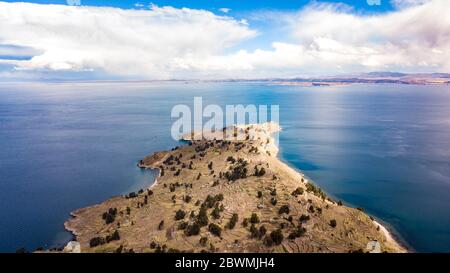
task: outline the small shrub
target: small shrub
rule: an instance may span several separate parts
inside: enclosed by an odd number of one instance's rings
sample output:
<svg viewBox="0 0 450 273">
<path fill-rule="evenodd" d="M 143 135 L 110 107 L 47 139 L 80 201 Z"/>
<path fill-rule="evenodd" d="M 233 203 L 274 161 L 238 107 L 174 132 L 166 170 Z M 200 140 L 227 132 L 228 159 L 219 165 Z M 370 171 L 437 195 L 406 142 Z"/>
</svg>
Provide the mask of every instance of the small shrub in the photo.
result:
<svg viewBox="0 0 450 273">
<path fill-rule="evenodd" d="M 281 244 L 284 238 L 283 234 L 281 229 L 277 229 L 277 230 L 271 232 L 270 235 L 271 238 L 274 244 L 277 245 Z"/>
<path fill-rule="evenodd" d="M 115 241 L 120 240 L 120 236 L 117 230 L 111 235 L 108 235 L 106 238 L 106 242 L 108 243 L 112 241 Z"/>
<path fill-rule="evenodd" d="M 200 209 L 199 214 L 198 214 L 196 222 L 201 226 L 205 226 L 208 225 L 209 220 L 208 219 L 207 212 L 207 208 L 204 206 L 203 205 Z"/>
<path fill-rule="evenodd" d="M 229 229 L 233 229 L 238 221 L 238 214 L 236 213 L 234 213 L 230 219 L 227 225 L 228 230 Z"/>
<path fill-rule="evenodd" d="M 306 229 L 302 227 L 298 227 L 290 233 L 288 237 L 291 240 L 293 240 L 302 236 L 306 233 Z"/>
<path fill-rule="evenodd" d="M 260 220 L 257 214 L 255 213 L 254 212 L 251 216 L 250 221 L 250 223 L 255 224 L 259 223 L 260 221 Z"/>
<path fill-rule="evenodd" d="M 279 210 L 279 214 L 283 214 L 284 213 L 289 214 L 290 211 L 289 206 L 290 205 L 285 205 L 281 206 Z"/>
<path fill-rule="evenodd" d="M 192 199 L 193 198 L 189 195 L 187 195 L 184 197 L 184 201 L 187 203 L 189 203 Z"/>
<path fill-rule="evenodd" d="M 277 199 L 273 198 L 272 197 L 270 201 L 271 203 L 271 204 L 275 206 L 277 203 Z"/>
<path fill-rule="evenodd" d="M 219 237 L 221 236 L 222 228 L 216 224 L 212 223 L 210 224 L 209 224 L 208 228 L 210 232 L 214 235 Z"/>
<path fill-rule="evenodd" d="M 337 226 L 337 223 L 335 219 L 331 219 L 333 220 L 330 220 L 330 225 L 333 229 L 334 228 Z"/>
<path fill-rule="evenodd" d="M 195 222 L 192 224 L 187 226 L 185 230 L 185 234 L 188 236 L 192 236 L 197 235 L 200 233 L 200 225 L 196 222 Z"/>
<path fill-rule="evenodd" d="M 180 220 L 185 218 L 186 212 L 180 209 L 176 212 L 175 216 L 175 220 Z"/>
<path fill-rule="evenodd" d="M 213 210 L 211 214 L 211 216 L 215 219 L 220 219 L 220 210 L 217 204 L 216 205 Z"/>
<path fill-rule="evenodd" d="M 188 222 L 182 221 L 184 222 L 180 222 L 178 226 L 178 230 L 185 230 L 187 228 L 188 224 Z"/>
<path fill-rule="evenodd" d="M 263 197 L 262 196 L 262 192 L 260 191 L 258 191 L 257 196 L 259 198 Z"/>
<path fill-rule="evenodd" d="M 89 245 L 91 246 L 89 247 L 94 247 L 105 244 L 105 239 L 101 237 L 95 237 L 91 239 Z"/>
<path fill-rule="evenodd" d="M 298 187 L 298 188 L 291 193 L 291 195 L 297 197 L 298 195 L 302 195 L 304 191 L 303 188 Z"/>
<path fill-rule="evenodd" d="M 164 227 L 164 220 L 163 220 L 159 223 L 158 228 L 160 230 L 162 230 Z"/>
<path fill-rule="evenodd" d="M 302 214 L 299 219 L 300 222 L 306 222 L 310 220 L 310 216 L 308 215 Z"/>
<path fill-rule="evenodd" d="M 204 247 L 206 246 L 208 239 L 207 237 L 201 237 L 199 241 L 199 244 Z"/>
</svg>

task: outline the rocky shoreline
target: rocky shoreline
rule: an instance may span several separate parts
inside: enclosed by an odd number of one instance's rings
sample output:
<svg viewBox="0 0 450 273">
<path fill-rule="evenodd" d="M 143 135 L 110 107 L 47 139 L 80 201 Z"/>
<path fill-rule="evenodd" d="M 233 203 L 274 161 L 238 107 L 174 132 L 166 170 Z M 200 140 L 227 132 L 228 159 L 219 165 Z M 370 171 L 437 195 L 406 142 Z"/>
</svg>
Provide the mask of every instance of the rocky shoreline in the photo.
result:
<svg viewBox="0 0 450 273">
<path fill-rule="evenodd" d="M 166 151 L 158 152 L 141 160 L 138 165 L 142 168 L 159 170 L 159 176 L 152 186 L 138 192 L 112 198 L 100 204 L 76 210 L 65 224 L 65 228 L 76 236 L 76 244 L 72 242 L 71 248 L 81 252 L 288 252 L 292 253 L 321 252 L 406 252 L 405 248 L 396 242 L 386 229 L 361 210 L 347 207 L 327 197 L 325 193 L 313 184 L 302 174 L 292 169 L 277 158 L 278 149 L 271 135 L 281 130 L 277 124 L 266 123 L 257 125 L 232 126 L 219 131 L 202 134 L 195 132 L 183 137 L 189 144 Z"/>
</svg>

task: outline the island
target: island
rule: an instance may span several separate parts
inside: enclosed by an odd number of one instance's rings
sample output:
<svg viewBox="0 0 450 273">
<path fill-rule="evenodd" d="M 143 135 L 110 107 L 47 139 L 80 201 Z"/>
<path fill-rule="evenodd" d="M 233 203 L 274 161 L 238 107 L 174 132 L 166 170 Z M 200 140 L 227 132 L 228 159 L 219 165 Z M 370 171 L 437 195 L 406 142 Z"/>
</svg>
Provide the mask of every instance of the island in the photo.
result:
<svg viewBox="0 0 450 273">
<path fill-rule="evenodd" d="M 112 198 L 96 205 L 76 210 L 65 224 L 65 228 L 74 234 L 75 240 L 69 243 L 63 251 L 96 253 L 173 252 L 268 253 L 276 252 L 299 253 L 324 253 L 383 252 L 400 253 L 408 251 L 393 238 L 387 229 L 361 209 L 347 207 L 340 201 L 333 200 L 303 174 L 291 168 L 277 157 L 278 151 L 273 135 L 281 130 L 278 124 L 269 122 L 263 124 L 235 125 L 211 132 L 194 132 L 183 136 L 185 144 L 170 151 L 157 152 L 139 161 L 138 166 L 145 169 L 155 169 L 159 171 L 158 177 L 149 188 Z"/>
</svg>

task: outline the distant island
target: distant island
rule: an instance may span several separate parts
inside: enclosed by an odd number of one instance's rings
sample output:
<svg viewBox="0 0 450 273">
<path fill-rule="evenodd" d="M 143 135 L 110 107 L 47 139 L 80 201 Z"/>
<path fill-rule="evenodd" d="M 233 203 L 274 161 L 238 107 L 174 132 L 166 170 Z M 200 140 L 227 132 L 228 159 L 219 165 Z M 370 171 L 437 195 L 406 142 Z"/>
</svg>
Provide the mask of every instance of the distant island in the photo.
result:
<svg viewBox="0 0 450 273">
<path fill-rule="evenodd" d="M 291 168 L 277 158 L 278 149 L 271 134 L 280 131 L 278 124 L 267 123 L 256 125 L 237 125 L 201 135 L 197 132 L 183 136 L 187 144 L 168 151 L 157 152 L 141 160 L 137 165 L 142 168 L 159 170 L 159 176 L 151 187 L 107 200 L 100 204 L 76 210 L 65 224 L 66 229 L 74 233 L 75 239 L 64 248 L 63 252 L 94 252 L 98 253 L 137 252 L 287 252 L 292 253 L 323 252 L 327 253 L 370 252 L 406 252 L 405 248 L 395 241 L 386 229 L 361 209 L 346 207 L 342 202 L 333 200 L 304 176 Z"/>
</svg>

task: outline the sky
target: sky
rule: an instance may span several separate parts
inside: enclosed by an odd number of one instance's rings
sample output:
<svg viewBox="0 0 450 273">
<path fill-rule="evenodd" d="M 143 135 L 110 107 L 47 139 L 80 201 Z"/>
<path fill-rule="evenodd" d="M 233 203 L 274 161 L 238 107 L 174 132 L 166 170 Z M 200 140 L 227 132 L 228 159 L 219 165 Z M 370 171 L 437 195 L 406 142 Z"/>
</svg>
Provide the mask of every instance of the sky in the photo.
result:
<svg viewBox="0 0 450 273">
<path fill-rule="evenodd" d="M 235 1 L 227 0 L 165 0 L 161 1 L 99 0 L 47 0 L 19 2 L 0 0 L 0 80 L 44 80 L 67 79 L 73 80 L 122 79 L 144 80 L 191 79 L 269 78 L 314 77 L 382 71 L 394 71 L 412 73 L 450 72 L 450 7 L 447 0 L 330 0 L 326 1 L 284 0 Z"/>
</svg>

